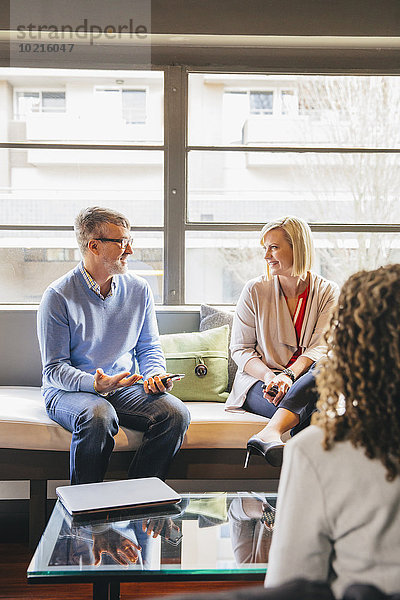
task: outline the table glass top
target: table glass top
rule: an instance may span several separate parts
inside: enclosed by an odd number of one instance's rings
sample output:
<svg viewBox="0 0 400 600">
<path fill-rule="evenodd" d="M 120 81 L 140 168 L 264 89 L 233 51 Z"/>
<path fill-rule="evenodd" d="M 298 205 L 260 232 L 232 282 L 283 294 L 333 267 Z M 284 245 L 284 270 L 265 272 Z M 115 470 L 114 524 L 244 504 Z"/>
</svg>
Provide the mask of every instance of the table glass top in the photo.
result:
<svg viewBox="0 0 400 600">
<path fill-rule="evenodd" d="M 147 575 L 178 579 L 183 575 L 211 577 L 223 574 L 242 577 L 247 573 L 256 576 L 265 574 L 273 527 L 276 498 L 275 493 L 222 492 L 224 493 L 182 494 L 181 504 L 140 513 L 124 512 L 72 518 L 58 500 L 28 569 L 28 578 L 43 577 L 92 577 L 96 574 L 118 576 L 123 580 L 124 576 L 139 578 Z"/>
</svg>

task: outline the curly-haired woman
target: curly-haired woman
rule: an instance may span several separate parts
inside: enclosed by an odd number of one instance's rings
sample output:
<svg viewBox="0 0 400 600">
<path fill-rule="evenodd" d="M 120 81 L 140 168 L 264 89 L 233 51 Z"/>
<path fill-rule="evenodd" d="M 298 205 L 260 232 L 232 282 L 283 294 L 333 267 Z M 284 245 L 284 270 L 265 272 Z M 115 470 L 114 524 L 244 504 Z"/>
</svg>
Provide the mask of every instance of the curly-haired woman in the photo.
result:
<svg viewBox="0 0 400 600">
<path fill-rule="evenodd" d="M 275 586 L 295 577 L 303 577 L 316 581 L 329 581 L 336 596 L 341 597 L 345 588 L 352 583 L 373 584 L 386 593 L 400 592 L 400 300 L 400 264 L 355 274 L 344 284 L 328 335 L 329 351 L 317 376 L 317 382 L 320 398 L 313 424 L 286 445 L 278 495 L 277 516 L 270 554 L 266 585 Z"/>
</svg>

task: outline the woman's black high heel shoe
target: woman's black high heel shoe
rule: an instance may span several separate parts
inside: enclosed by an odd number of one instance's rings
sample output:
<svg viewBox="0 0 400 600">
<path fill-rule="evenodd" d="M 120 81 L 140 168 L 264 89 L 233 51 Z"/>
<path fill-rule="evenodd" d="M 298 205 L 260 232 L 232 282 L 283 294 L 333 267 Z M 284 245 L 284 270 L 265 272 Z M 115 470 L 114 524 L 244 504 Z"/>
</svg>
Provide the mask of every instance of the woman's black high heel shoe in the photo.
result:
<svg viewBox="0 0 400 600">
<path fill-rule="evenodd" d="M 284 444 L 276 441 L 268 442 L 263 441 L 255 435 L 247 441 L 247 451 L 244 468 L 248 467 L 251 454 L 258 454 L 264 457 L 269 464 L 275 467 L 282 467 Z"/>
</svg>

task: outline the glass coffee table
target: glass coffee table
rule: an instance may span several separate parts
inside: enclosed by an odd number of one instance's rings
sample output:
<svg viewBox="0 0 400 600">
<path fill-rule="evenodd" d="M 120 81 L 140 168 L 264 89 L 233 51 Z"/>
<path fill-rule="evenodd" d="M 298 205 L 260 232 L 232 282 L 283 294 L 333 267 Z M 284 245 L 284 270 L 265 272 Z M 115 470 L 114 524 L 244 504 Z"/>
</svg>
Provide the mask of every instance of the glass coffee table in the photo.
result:
<svg viewBox="0 0 400 600">
<path fill-rule="evenodd" d="M 200 494 L 196 493 L 182 494 L 182 502 L 178 505 L 139 512 L 121 511 L 71 518 L 58 500 L 27 571 L 28 583 L 93 583 L 93 599 L 98 600 L 118 600 L 121 582 L 138 581 L 227 581 L 231 580 L 264 581 L 273 528 L 276 497 L 274 493 L 223 492 Z"/>
</svg>

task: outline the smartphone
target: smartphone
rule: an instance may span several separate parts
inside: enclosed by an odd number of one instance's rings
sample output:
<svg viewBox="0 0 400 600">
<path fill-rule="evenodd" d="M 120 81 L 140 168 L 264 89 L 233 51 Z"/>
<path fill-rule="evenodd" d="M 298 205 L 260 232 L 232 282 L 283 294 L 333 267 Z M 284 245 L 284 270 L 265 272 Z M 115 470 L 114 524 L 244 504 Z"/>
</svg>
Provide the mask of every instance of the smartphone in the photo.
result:
<svg viewBox="0 0 400 600">
<path fill-rule="evenodd" d="M 160 536 L 164 538 L 166 542 L 174 546 L 178 546 L 180 543 L 183 537 L 183 535 L 179 529 L 173 529 L 166 535 L 165 536 L 165 532 L 161 531 Z"/>
<path fill-rule="evenodd" d="M 163 385 L 165 385 L 168 379 L 175 381 L 183 379 L 185 376 L 185 374 L 171 374 L 171 375 L 163 377 L 160 379 Z"/>
<path fill-rule="evenodd" d="M 172 545 L 177 546 L 181 542 L 183 535 L 180 529 L 174 522 L 171 518 L 164 518 L 162 523 L 162 527 L 158 534 L 167 542 Z M 147 525 L 151 523 L 152 519 L 147 519 Z M 155 527 L 155 531 L 157 531 L 157 527 Z M 158 525 L 157 521 L 155 524 Z"/>
</svg>

